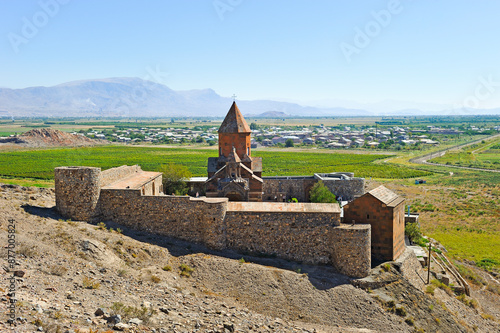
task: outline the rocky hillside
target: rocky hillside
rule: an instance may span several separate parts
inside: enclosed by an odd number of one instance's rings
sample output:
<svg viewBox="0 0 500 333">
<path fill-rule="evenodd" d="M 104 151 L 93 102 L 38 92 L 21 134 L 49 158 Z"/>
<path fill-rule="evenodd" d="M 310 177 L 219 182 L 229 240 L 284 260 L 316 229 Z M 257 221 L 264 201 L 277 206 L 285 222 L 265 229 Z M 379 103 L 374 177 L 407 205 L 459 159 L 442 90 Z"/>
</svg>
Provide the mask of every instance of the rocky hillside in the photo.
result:
<svg viewBox="0 0 500 333">
<path fill-rule="evenodd" d="M 461 300 L 439 288 L 435 289 L 433 295 L 424 292 L 425 287 L 419 276 L 426 275 L 418 265 L 403 266 L 401 261 L 375 267 L 370 277 L 360 280 L 353 280 L 337 273 L 329 267 L 309 266 L 272 258 L 253 257 L 233 252 L 215 252 L 197 245 L 135 231 L 117 225 L 101 223 L 97 225 L 62 219 L 53 208 L 55 199 L 53 189 L 24 188 L 12 185 L 0 185 L 0 249 L 1 253 L 0 286 L 0 331 L 6 331 L 10 324 L 16 325 L 16 332 L 107 332 L 118 331 L 141 332 L 421 332 L 494 332 L 500 330 L 499 296 L 487 290 L 473 290 L 473 303 L 468 297 Z M 16 260 L 8 261 L 8 230 L 15 229 Z M 17 301 L 15 320 L 9 320 L 7 308 L 14 295 Z M 15 296 L 10 280 L 15 275 Z"/>
<path fill-rule="evenodd" d="M 98 142 L 84 136 L 72 134 L 49 128 L 36 128 L 15 137 L 10 138 L 6 138 L 0 141 L 0 143 L 15 144 L 25 147 L 29 147 L 33 148 L 42 147 L 72 146 L 89 146 L 97 144 Z"/>
</svg>

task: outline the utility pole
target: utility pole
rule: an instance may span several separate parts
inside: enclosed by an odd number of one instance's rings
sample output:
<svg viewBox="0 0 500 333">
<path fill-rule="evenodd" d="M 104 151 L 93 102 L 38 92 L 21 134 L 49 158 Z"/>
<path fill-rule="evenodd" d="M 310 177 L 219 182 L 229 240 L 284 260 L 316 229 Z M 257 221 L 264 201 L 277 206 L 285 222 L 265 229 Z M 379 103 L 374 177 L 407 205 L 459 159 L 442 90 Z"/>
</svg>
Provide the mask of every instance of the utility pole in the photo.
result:
<svg viewBox="0 0 500 333">
<path fill-rule="evenodd" d="M 431 254 L 432 244 L 433 243 L 429 242 L 429 248 L 428 265 L 428 271 L 427 284 L 431 283 L 430 282 L 430 278 L 431 262 Z"/>
</svg>

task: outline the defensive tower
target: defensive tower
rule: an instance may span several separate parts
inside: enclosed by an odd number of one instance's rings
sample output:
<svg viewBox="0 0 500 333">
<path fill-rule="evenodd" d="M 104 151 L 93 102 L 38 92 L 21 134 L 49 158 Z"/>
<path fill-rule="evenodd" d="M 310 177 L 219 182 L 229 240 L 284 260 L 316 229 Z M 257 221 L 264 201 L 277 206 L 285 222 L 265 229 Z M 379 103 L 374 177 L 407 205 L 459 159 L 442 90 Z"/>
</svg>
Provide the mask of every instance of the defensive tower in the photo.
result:
<svg viewBox="0 0 500 333">
<path fill-rule="evenodd" d="M 101 173 L 101 169 L 96 167 L 59 167 L 55 169 L 55 183 L 56 205 L 57 209 L 62 216 L 78 221 L 91 221 L 95 215 L 100 193 Z"/>
</svg>

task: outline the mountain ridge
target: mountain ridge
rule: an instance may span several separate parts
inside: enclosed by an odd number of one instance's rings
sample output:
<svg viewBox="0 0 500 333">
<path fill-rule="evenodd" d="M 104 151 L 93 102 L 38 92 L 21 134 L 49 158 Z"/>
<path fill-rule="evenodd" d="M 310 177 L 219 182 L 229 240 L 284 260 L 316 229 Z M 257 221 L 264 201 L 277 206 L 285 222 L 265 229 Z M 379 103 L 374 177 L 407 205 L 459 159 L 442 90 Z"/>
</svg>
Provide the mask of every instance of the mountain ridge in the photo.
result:
<svg viewBox="0 0 500 333">
<path fill-rule="evenodd" d="M 211 88 L 176 91 L 162 84 L 133 77 L 114 77 L 108 78 L 70 81 L 49 87 L 37 86 L 18 89 L 0 88 L 0 103 L 3 115 L 11 117 L 39 116 L 44 117 L 79 116 L 86 117 L 174 117 L 179 116 L 186 117 L 195 117 L 204 116 L 223 117 L 232 101 L 231 98 L 221 96 Z M 437 115 L 448 114 L 452 115 L 475 114 L 500 114 L 500 109 L 444 110 L 437 112 L 431 111 L 427 112 L 412 108 L 374 112 L 361 108 L 331 107 L 308 106 L 297 103 L 263 99 L 261 100 L 237 100 L 238 104 L 245 113 L 252 115 L 267 113 L 285 114 L 292 117 L 327 116 L 378 116 L 383 115 L 392 116 Z"/>
</svg>

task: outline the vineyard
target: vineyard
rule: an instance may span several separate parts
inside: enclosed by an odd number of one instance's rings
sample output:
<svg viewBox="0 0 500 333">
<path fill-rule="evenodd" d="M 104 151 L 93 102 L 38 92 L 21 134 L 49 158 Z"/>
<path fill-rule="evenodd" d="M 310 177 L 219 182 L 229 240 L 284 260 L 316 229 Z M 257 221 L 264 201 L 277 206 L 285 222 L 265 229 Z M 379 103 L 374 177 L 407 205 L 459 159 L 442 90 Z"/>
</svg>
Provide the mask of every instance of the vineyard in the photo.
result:
<svg viewBox="0 0 500 333">
<path fill-rule="evenodd" d="M 157 171 L 162 164 L 172 163 L 186 165 L 194 176 L 206 176 L 207 157 L 217 157 L 217 150 L 203 150 L 176 148 L 155 148 L 112 146 L 99 147 L 72 148 L 6 152 L 0 153 L 0 176 L 5 177 L 45 179 L 53 179 L 54 168 L 60 166 L 89 166 L 100 167 L 104 170 L 122 165 L 128 165 L 139 164 L 144 170 Z M 343 171 L 348 172 L 354 172 L 357 177 L 395 179 L 427 176 L 430 172 L 384 163 L 373 163 L 378 160 L 388 158 L 390 155 L 348 154 L 333 154 L 319 153 L 258 151 L 252 154 L 263 158 L 263 176 L 274 176 L 311 175 L 315 173 L 322 173 Z"/>
</svg>

